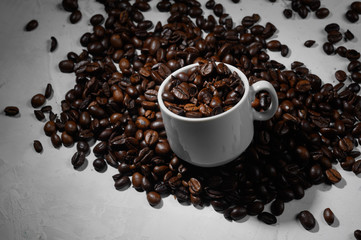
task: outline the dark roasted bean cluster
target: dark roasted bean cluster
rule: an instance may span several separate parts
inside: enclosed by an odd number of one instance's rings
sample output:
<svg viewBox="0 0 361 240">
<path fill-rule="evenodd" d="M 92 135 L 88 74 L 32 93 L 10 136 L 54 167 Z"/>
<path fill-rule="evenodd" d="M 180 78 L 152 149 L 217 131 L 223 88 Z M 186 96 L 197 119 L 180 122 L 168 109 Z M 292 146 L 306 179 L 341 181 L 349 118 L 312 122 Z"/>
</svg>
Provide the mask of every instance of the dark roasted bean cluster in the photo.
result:
<svg viewBox="0 0 361 240">
<path fill-rule="evenodd" d="M 232 72 L 225 64 L 221 63 L 217 65 L 213 61 L 201 62 L 200 65 L 191 69 L 187 72 L 182 72 L 175 76 L 172 75 L 170 81 L 166 86 L 162 96 L 165 105 L 169 110 L 178 115 L 194 118 L 213 116 L 219 114 L 228 110 L 240 101 L 244 93 L 244 85 L 240 77 L 236 72 Z"/>
<path fill-rule="evenodd" d="M 77 150 L 70 161 L 75 169 L 80 169 L 87 162 L 88 150 L 91 149 L 96 158 L 92 163 L 96 171 L 104 172 L 109 165 L 119 172 L 113 176 L 115 189 L 123 190 L 131 186 L 146 193 L 149 204 L 156 207 L 161 201 L 162 197 L 171 194 L 181 203 L 197 206 L 211 206 L 228 220 L 240 220 L 247 215 L 256 216 L 259 220 L 268 224 L 274 224 L 283 212 L 286 202 L 303 198 L 306 189 L 319 183 L 336 184 L 342 179 L 342 174 L 333 167 L 339 162 L 343 170 L 361 174 L 360 152 L 354 148 L 361 143 L 361 102 L 359 80 L 360 65 L 356 52 L 340 48 L 338 52 L 352 59 L 347 69 L 354 74 L 354 81 L 346 86 L 344 72 L 337 72 L 338 85 L 325 84 L 301 62 L 293 62 L 290 69 L 270 58 L 267 51 L 280 51 L 282 56 L 288 55 L 288 47 L 277 40 L 269 40 L 278 29 L 272 23 L 258 24 L 260 15 L 244 16 L 238 26 L 220 5 L 211 0 L 204 5 L 215 14 L 205 15 L 199 2 L 195 0 L 173 2 L 166 0 L 159 1 L 154 10 L 170 13 L 166 23 L 154 22 L 145 19 L 143 12 L 151 9 L 147 1 L 127 1 L 97 0 L 104 5 L 107 16 L 94 15 L 91 19 L 92 31 L 84 33 L 79 42 L 84 49 L 79 53 L 69 52 L 66 59 L 58 64 L 60 71 L 75 74 L 75 86 L 66 93 L 61 103 L 61 113 L 55 115 L 48 106 L 33 112 L 38 120 L 46 119 L 44 113 L 49 113 L 49 119 L 45 122 L 44 131 L 56 148 L 62 146 L 69 147 L 77 143 Z M 269 81 L 277 91 L 279 106 L 275 116 L 266 122 L 255 122 L 255 132 L 253 142 L 244 153 L 229 164 L 215 168 L 202 168 L 191 165 L 178 158 L 170 149 L 157 100 L 158 87 L 172 72 L 186 65 L 198 62 L 206 63 L 198 76 L 206 74 L 208 67 L 218 70 L 207 61 L 227 62 L 243 71 L 251 84 L 260 80 Z M 174 85 L 167 96 L 183 101 L 198 91 L 197 100 L 211 105 L 214 91 L 221 82 L 208 87 L 184 74 L 173 79 Z M 320 1 L 292 1 L 292 8 L 305 18 L 309 10 L 316 11 L 320 6 Z M 271 102 L 267 93 L 260 93 L 251 105 L 259 111 L 266 110 Z M 304 211 L 297 216 L 306 229 L 313 229 L 315 220 L 311 213 Z M 31 101 L 35 108 L 43 106 L 52 89 L 48 94 L 35 95 Z M 74 12 L 78 7 L 76 1 L 63 1 L 63 9 Z M 339 41 L 339 33 L 333 32 L 329 37 L 331 41 Z M 270 212 L 264 211 L 267 204 L 271 205 Z M 330 212 L 326 212 L 326 218 L 331 222 Z M 226 100 L 234 89 L 224 95 Z M 95 142 L 94 147 L 88 146 L 89 142 Z M 191 84 L 202 87 L 193 89 Z M 226 80 L 225 87 L 232 86 Z M 331 46 L 325 46 L 331 53 Z"/>
</svg>

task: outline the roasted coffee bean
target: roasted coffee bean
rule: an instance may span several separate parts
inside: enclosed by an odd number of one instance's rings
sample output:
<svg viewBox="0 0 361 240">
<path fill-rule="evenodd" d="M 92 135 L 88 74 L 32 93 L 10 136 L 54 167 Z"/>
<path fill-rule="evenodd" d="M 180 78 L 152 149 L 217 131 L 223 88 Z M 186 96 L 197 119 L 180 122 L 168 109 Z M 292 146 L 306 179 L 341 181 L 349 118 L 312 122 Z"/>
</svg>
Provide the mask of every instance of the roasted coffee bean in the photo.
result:
<svg viewBox="0 0 361 240">
<path fill-rule="evenodd" d="M 332 225 L 334 222 L 335 218 L 334 214 L 330 208 L 326 208 L 323 213 L 323 216 L 325 220 L 328 225 Z"/>
<path fill-rule="evenodd" d="M 283 14 L 285 17 L 286 18 L 288 19 L 292 17 L 293 15 L 293 13 L 291 9 L 284 9 Z"/>
<path fill-rule="evenodd" d="M 14 106 L 8 106 L 6 107 L 5 107 L 4 111 L 5 115 L 10 116 L 16 116 L 20 112 L 18 107 Z"/>
<path fill-rule="evenodd" d="M 357 239 L 355 240 L 360 240 L 361 238 L 361 230 L 358 229 L 354 231 L 354 237 Z"/>
<path fill-rule="evenodd" d="M 93 15 L 90 19 L 90 23 L 94 26 L 99 25 L 103 23 L 105 19 L 103 15 L 101 14 L 97 14 Z"/>
<path fill-rule="evenodd" d="M 315 13 L 316 17 L 320 19 L 322 19 L 326 18 L 329 14 L 330 13 L 329 9 L 325 8 L 319 8 Z"/>
<path fill-rule="evenodd" d="M 308 48 L 312 47 L 315 43 L 315 40 L 307 40 L 306 42 L 305 40 L 304 46 L 308 47 Z"/>
<path fill-rule="evenodd" d="M 56 125 L 54 121 L 49 121 L 45 123 L 44 128 L 43 128 L 46 135 L 49 136 L 50 136 L 57 131 Z"/>
<path fill-rule="evenodd" d="M 66 131 L 62 132 L 61 137 L 62 142 L 65 147 L 70 147 L 74 144 L 74 140 L 72 136 L 66 132 L 64 132 Z"/>
<path fill-rule="evenodd" d="M 335 77 L 339 82 L 343 82 L 346 81 L 347 77 L 347 75 L 345 71 L 341 70 L 337 70 L 335 73 Z"/>
<path fill-rule="evenodd" d="M 131 184 L 131 182 L 128 176 L 125 176 L 121 177 L 115 181 L 114 186 L 117 190 L 124 190 L 128 188 Z"/>
<path fill-rule="evenodd" d="M 51 42 L 50 47 L 50 52 L 52 52 L 56 50 L 58 43 L 56 38 L 52 36 L 50 39 Z"/>
<path fill-rule="evenodd" d="M 44 115 L 43 111 L 39 110 L 34 110 L 34 114 L 36 118 L 40 121 L 44 120 L 45 119 L 45 115 Z"/>
<path fill-rule="evenodd" d="M 158 206 L 156 205 L 160 204 L 161 200 L 161 196 L 159 195 L 160 194 L 154 191 L 151 191 L 147 193 L 147 197 L 148 203 L 152 206 Z"/>
<path fill-rule="evenodd" d="M 59 62 L 59 65 L 58 65 L 61 72 L 66 73 L 72 73 L 74 70 L 74 62 L 70 60 L 61 60 L 63 61 Z"/>
<path fill-rule="evenodd" d="M 78 141 L 77 144 L 77 150 L 78 152 L 82 152 L 86 154 L 89 152 L 90 148 L 88 142 L 84 141 Z"/>
<path fill-rule="evenodd" d="M 247 214 L 252 215 L 250 216 L 255 216 L 259 214 L 263 211 L 264 207 L 264 204 L 262 202 L 258 201 L 255 201 L 247 205 Z"/>
<path fill-rule="evenodd" d="M 65 10 L 69 12 L 72 12 L 78 9 L 78 1 L 76 0 L 62 0 L 62 6 L 64 9 Z"/>
<path fill-rule="evenodd" d="M 42 94 L 39 93 L 39 94 L 34 95 L 31 99 L 31 103 L 32 107 L 37 108 L 41 107 L 45 102 L 46 101 L 46 97 Z"/>
<path fill-rule="evenodd" d="M 330 55 L 334 53 L 334 47 L 332 43 L 328 42 L 327 42 L 323 44 L 323 48 L 324 52 L 328 55 Z"/>
<path fill-rule="evenodd" d="M 281 199 L 278 199 L 274 200 L 271 204 L 271 213 L 276 216 L 277 216 L 281 215 L 284 211 L 284 201 L 281 200 Z"/>
<path fill-rule="evenodd" d="M 26 31 L 32 31 L 38 27 L 38 21 L 34 19 L 34 20 L 29 21 L 26 25 L 25 28 Z"/>
<path fill-rule="evenodd" d="M 81 167 L 85 162 L 86 161 L 85 154 L 81 152 L 76 152 L 73 156 L 71 160 L 72 166 L 73 164 L 74 169 L 77 169 Z"/>
<path fill-rule="evenodd" d="M 134 174 L 133 172 L 132 179 L 132 183 L 134 188 L 139 190 L 142 189 L 143 175 L 141 173 L 137 172 L 135 172 Z"/>
<path fill-rule="evenodd" d="M 352 171 L 357 175 L 361 173 L 361 160 L 357 160 L 357 162 L 356 160 L 352 167 Z"/>
<path fill-rule="evenodd" d="M 70 23 L 74 24 L 78 23 L 81 19 L 82 18 L 82 14 L 81 11 L 77 10 L 74 11 L 70 14 L 69 19 Z"/>
<path fill-rule="evenodd" d="M 304 210 L 305 211 L 301 211 L 297 216 L 297 218 L 305 229 L 308 230 L 312 230 L 316 225 L 316 221 L 314 217 L 310 211 Z"/>
<path fill-rule="evenodd" d="M 351 9 L 352 10 L 348 10 L 345 15 L 346 18 L 349 22 L 354 23 L 358 21 L 359 20 L 359 16 L 357 12 Z"/>
<path fill-rule="evenodd" d="M 276 217 L 272 214 L 268 212 L 263 212 L 261 213 L 257 216 L 258 220 L 259 220 L 269 225 L 274 224 L 278 223 L 277 222 L 277 221 Z"/>
<path fill-rule="evenodd" d="M 61 138 L 60 138 L 58 134 L 54 132 L 54 133 L 51 134 L 51 141 L 52 145 L 56 148 L 59 148 L 62 144 Z"/>
<path fill-rule="evenodd" d="M 335 169 L 334 169 L 330 168 L 332 169 L 327 169 L 325 172 L 327 178 L 330 182 L 334 184 L 340 181 L 341 181 L 342 177 L 340 173 Z"/>
<path fill-rule="evenodd" d="M 350 6 L 352 10 L 358 13 L 359 14 L 361 14 L 361 2 L 359 1 L 355 1 L 353 2 L 352 2 Z"/>
<path fill-rule="evenodd" d="M 103 172 L 106 168 L 106 163 L 104 159 L 105 158 L 98 158 L 93 161 L 93 165 L 94 169 L 98 172 Z"/>
<path fill-rule="evenodd" d="M 34 140 L 33 145 L 34 148 L 37 153 L 41 153 L 43 151 L 43 147 L 40 141 L 38 140 Z"/>
<path fill-rule="evenodd" d="M 53 92 L 53 89 L 51 84 L 49 82 L 46 87 L 44 95 L 46 99 L 47 97 L 47 99 L 50 98 Z"/>
<path fill-rule="evenodd" d="M 348 28 L 347 30 L 344 34 L 345 38 L 345 40 L 353 40 L 354 39 L 354 35 Z"/>
</svg>

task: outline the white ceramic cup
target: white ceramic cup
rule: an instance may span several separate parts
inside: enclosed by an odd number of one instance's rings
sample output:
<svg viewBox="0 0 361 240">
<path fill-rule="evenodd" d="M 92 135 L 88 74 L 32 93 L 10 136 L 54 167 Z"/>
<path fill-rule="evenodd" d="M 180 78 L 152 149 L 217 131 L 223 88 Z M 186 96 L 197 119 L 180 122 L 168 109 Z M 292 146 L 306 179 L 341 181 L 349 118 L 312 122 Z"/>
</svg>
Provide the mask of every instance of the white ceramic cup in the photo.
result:
<svg viewBox="0 0 361 240">
<path fill-rule="evenodd" d="M 166 85 L 171 80 L 171 75 L 176 76 L 181 72 L 186 72 L 190 69 L 198 65 L 198 62 L 179 69 L 166 78 L 161 85 L 158 91 L 158 101 L 162 116 L 169 144 L 174 153 L 180 158 L 192 164 L 203 167 L 212 167 L 225 164 L 237 158 L 249 145 L 253 139 L 254 131 L 253 120 L 260 120 L 262 121 L 270 119 L 275 113 L 278 107 L 278 100 L 276 92 L 272 85 L 266 81 L 259 81 L 250 86 L 247 77 L 237 68 L 228 64 L 224 64 L 233 72 L 235 70 L 243 82 L 245 90 L 242 98 L 237 104 L 227 111 L 217 115 L 201 118 L 190 118 L 178 115 L 170 111 L 164 104 L 162 98 L 162 94 Z M 256 93 L 263 90 L 267 91 L 271 97 L 271 103 L 270 108 L 263 112 L 259 112 L 251 107 L 251 103 L 254 99 Z"/>
</svg>

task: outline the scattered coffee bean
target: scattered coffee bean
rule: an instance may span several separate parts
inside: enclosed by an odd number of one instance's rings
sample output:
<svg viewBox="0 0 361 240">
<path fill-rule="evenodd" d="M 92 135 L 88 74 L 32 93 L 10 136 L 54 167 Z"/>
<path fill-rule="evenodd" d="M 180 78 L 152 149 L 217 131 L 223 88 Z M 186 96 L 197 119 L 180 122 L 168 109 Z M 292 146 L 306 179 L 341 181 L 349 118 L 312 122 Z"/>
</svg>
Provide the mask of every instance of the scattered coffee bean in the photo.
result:
<svg viewBox="0 0 361 240">
<path fill-rule="evenodd" d="M 330 208 L 326 208 L 323 213 L 323 216 L 328 225 L 332 225 L 334 223 L 335 217 L 333 212 Z"/>
<path fill-rule="evenodd" d="M 53 89 L 51 84 L 49 82 L 46 87 L 44 95 L 46 99 L 49 99 L 51 96 L 53 92 Z"/>
<path fill-rule="evenodd" d="M 57 47 L 58 43 L 56 38 L 52 36 L 51 39 L 51 41 L 50 52 L 56 51 L 55 50 Z"/>
<path fill-rule="evenodd" d="M 31 99 L 31 104 L 33 108 L 38 108 L 42 106 L 45 102 L 46 101 L 46 97 L 42 94 L 39 93 L 39 94 L 34 95 Z"/>
<path fill-rule="evenodd" d="M 334 48 L 333 44 L 329 42 L 325 42 L 323 45 L 323 49 L 326 54 L 329 55 L 333 54 L 334 52 Z"/>
<path fill-rule="evenodd" d="M 20 112 L 18 107 L 14 106 L 8 106 L 6 107 L 5 107 L 4 111 L 5 115 L 10 116 L 16 116 Z"/>
<path fill-rule="evenodd" d="M 25 29 L 27 31 L 32 31 L 38 27 L 38 21 L 36 20 L 32 20 L 30 21 L 26 24 Z"/>
<path fill-rule="evenodd" d="M 39 110 L 34 110 L 34 114 L 36 118 L 40 121 L 44 120 L 45 119 L 45 115 L 44 115 L 43 111 Z"/>
<path fill-rule="evenodd" d="M 316 225 L 316 221 L 314 217 L 310 211 L 304 210 L 305 211 L 301 211 L 297 216 L 297 218 L 305 229 L 308 230 L 312 230 Z"/>
<path fill-rule="evenodd" d="M 106 168 L 106 161 L 102 158 L 98 158 L 93 161 L 93 165 L 94 169 L 98 172 L 103 172 Z"/>
<path fill-rule="evenodd" d="M 335 73 L 335 77 L 339 82 L 343 82 L 346 81 L 347 77 L 347 75 L 345 71 L 341 70 L 337 70 Z"/>
<path fill-rule="evenodd" d="M 326 175 L 326 176 L 330 182 L 335 184 L 335 183 L 339 182 L 342 178 L 340 173 L 335 169 L 327 169 L 325 173 Z"/>
<path fill-rule="evenodd" d="M 361 240 L 361 230 L 358 229 L 354 231 L 354 236 L 356 239 L 357 240 Z"/>
<path fill-rule="evenodd" d="M 62 0 L 62 5 L 64 9 L 65 10 L 69 12 L 72 12 L 77 10 L 78 8 L 78 1 L 76 0 Z"/>
<path fill-rule="evenodd" d="M 319 8 L 315 13 L 316 17 L 320 19 L 322 19 L 326 18 L 329 14 L 330 13 L 329 9 L 325 8 Z"/>
<path fill-rule="evenodd" d="M 56 133 L 55 132 L 51 134 L 51 142 L 54 147 L 54 148 L 58 148 L 62 146 L 62 142 L 60 136 Z"/>
<path fill-rule="evenodd" d="M 267 212 L 263 212 L 261 213 L 257 216 L 258 220 L 259 220 L 269 225 L 277 223 L 277 218 L 272 214 Z"/>
<path fill-rule="evenodd" d="M 308 47 L 308 48 L 312 47 L 315 43 L 315 40 L 308 40 L 304 42 L 304 46 Z"/>
<path fill-rule="evenodd" d="M 349 22 L 354 23 L 358 21 L 359 20 L 359 16 L 357 12 L 353 10 L 348 10 L 345 15 L 346 18 Z"/>
<path fill-rule="evenodd" d="M 154 191 L 152 191 L 147 193 L 147 197 L 148 203 L 152 206 L 157 206 L 161 201 L 161 196 L 159 195 L 160 194 Z"/>
<path fill-rule="evenodd" d="M 354 34 L 349 30 L 347 30 L 344 34 L 346 40 L 353 40 L 354 38 Z"/>
<path fill-rule="evenodd" d="M 352 167 L 352 171 L 357 175 L 361 173 L 361 160 L 357 160 L 357 162 L 356 160 Z"/>
<path fill-rule="evenodd" d="M 41 153 L 43 151 L 43 147 L 40 141 L 38 140 L 34 140 L 33 145 L 34 148 L 37 153 Z"/>
<path fill-rule="evenodd" d="M 350 6 L 352 10 L 359 14 L 361 14 L 361 2 L 359 1 L 356 1 L 352 2 Z"/>
<path fill-rule="evenodd" d="M 81 11 L 77 10 L 73 11 L 69 16 L 69 19 L 70 23 L 74 24 L 78 23 L 81 19 L 82 18 L 82 14 Z"/>
<path fill-rule="evenodd" d="M 291 9 L 284 9 L 283 14 L 285 17 L 286 18 L 288 19 L 292 17 L 293 14 Z"/>
</svg>

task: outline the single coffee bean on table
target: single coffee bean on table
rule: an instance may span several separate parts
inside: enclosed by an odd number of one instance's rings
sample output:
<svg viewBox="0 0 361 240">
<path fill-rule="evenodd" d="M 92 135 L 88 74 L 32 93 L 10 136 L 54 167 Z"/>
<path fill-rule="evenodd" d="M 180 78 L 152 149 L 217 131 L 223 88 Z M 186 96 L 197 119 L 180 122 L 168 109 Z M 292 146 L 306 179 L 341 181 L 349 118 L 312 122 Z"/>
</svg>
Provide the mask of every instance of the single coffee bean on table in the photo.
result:
<svg viewBox="0 0 361 240">
<path fill-rule="evenodd" d="M 58 45 L 57 39 L 53 36 L 50 38 L 51 43 L 50 44 L 50 52 L 54 52 L 56 49 Z"/>
<path fill-rule="evenodd" d="M 323 216 L 325 220 L 328 225 L 332 225 L 334 223 L 335 217 L 333 212 L 330 208 L 326 208 L 323 213 Z"/>
<path fill-rule="evenodd" d="M 33 145 L 34 148 L 37 153 L 41 153 L 43 151 L 43 147 L 40 141 L 38 140 L 34 140 Z"/>
<path fill-rule="evenodd" d="M 302 225 L 306 230 L 312 230 L 316 225 L 316 221 L 312 213 L 307 210 L 303 210 L 305 211 L 301 211 L 297 216 L 297 218 Z"/>
<path fill-rule="evenodd" d="M 15 116 L 19 114 L 19 112 L 20 112 L 18 107 L 14 106 L 8 106 L 4 108 L 4 111 L 5 115 L 10 116 Z"/>
<path fill-rule="evenodd" d="M 358 229 L 354 231 L 354 236 L 356 240 L 361 240 L 361 230 L 359 229 Z"/>
<path fill-rule="evenodd" d="M 33 108 L 38 108 L 42 106 L 45 102 L 46 101 L 46 97 L 42 94 L 39 93 L 39 94 L 34 95 L 31 99 L 31 104 Z"/>
<path fill-rule="evenodd" d="M 27 31 L 32 31 L 38 27 L 38 21 L 34 19 L 32 20 L 31 20 L 26 24 L 25 29 Z"/>
<path fill-rule="evenodd" d="M 312 47 L 315 43 L 315 40 L 308 40 L 304 42 L 304 46 L 308 47 L 308 48 Z"/>
</svg>

